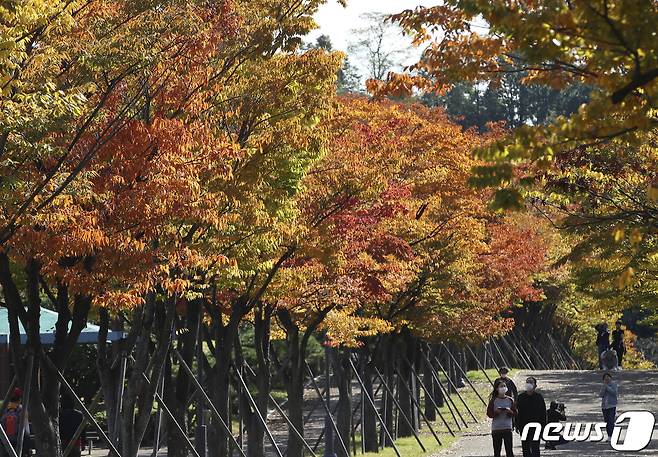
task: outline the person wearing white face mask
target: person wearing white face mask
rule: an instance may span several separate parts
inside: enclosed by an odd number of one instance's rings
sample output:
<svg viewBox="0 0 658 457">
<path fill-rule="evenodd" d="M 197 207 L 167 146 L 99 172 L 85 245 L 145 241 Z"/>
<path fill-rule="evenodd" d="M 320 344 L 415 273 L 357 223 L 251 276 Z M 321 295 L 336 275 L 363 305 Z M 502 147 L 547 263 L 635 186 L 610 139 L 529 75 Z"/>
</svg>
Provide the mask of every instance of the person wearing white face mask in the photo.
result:
<svg viewBox="0 0 658 457">
<path fill-rule="evenodd" d="M 508 393 L 516 402 L 518 398 L 518 391 L 517 387 L 514 382 L 509 376 L 509 369 L 505 366 L 501 366 L 498 370 L 499 375 L 498 379 L 502 379 L 505 383 L 508 389 Z"/>
<path fill-rule="evenodd" d="M 493 391 L 490 396 L 489 403 L 487 409 L 487 414 L 492 420 L 491 428 L 492 432 L 492 439 L 494 451 L 494 457 L 501 457 L 501 449 L 504 442 L 505 447 L 506 457 L 513 457 L 512 441 L 513 419 L 517 412 L 516 407 L 516 403 L 513 398 L 508 395 L 508 389 L 503 379 L 495 380 Z"/>
<path fill-rule="evenodd" d="M 526 379 L 525 390 L 518 397 L 518 402 L 517 406 L 518 410 L 517 421 L 516 420 L 517 431 L 521 432 L 528 423 L 540 423 L 542 427 L 546 425 L 546 404 L 541 394 L 536 391 L 537 383 L 537 379 L 531 376 Z M 531 433 L 526 440 L 522 440 L 523 457 L 540 457 L 540 440 L 533 440 Z"/>
</svg>

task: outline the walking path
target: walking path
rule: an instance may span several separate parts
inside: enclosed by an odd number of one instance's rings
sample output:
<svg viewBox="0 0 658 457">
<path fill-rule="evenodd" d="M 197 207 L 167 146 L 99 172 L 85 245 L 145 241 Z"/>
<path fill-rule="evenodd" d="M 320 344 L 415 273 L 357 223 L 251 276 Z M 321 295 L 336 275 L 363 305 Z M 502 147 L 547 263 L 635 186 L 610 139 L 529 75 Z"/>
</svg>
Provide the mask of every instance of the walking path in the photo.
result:
<svg viewBox="0 0 658 457">
<path fill-rule="evenodd" d="M 552 399 L 565 403 L 568 421 L 593 422 L 602 421 L 598 395 L 602 374 L 598 371 L 536 371 L 518 373 L 514 379 L 518 387 L 523 386 L 526 375 L 533 374 L 538 380 L 538 391 L 542 393 L 548 405 Z M 619 398 L 618 413 L 633 410 L 649 410 L 658 418 L 658 371 L 621 371 L 614 373 L 614 377 L 619 386 Z M 544 451 L 542 446 L 542 455 L 549 456 L 591 457 L 620 456 L 658 456 L 658 425 L 654 430 L 652 441 L 646 449 L 640 452 L 625 453 L 613 450 L 608 443 L 601 442 L 597 443 L 584 442 L 567 444 L 554 451 Z M 489 429 L 489 420 L 472 429 L 450 448 L 439 453 L 435 457 L 491 457 L 493 453 Z M 519 435 L 514 434 L 515 443 L 514 452 L 515 456 L 522 456 Z"/>
</svg>

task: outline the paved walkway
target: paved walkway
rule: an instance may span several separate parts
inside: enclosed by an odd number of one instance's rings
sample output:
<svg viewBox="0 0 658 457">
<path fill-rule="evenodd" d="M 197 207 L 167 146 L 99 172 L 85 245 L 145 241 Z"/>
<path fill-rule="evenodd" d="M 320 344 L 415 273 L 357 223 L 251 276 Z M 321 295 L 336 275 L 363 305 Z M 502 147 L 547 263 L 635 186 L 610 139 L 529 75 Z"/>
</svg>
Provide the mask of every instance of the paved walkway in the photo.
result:
<svg viewBox="0 0 658 457">
<path fill-rule="evenodd" d="M 568 421 L 595 422 L 602 421 L 598 395 L 602 374 L 598 371 L 539 371 L 531 373 L 538 379 L 538 388 L 548 404 L 552 399 L 566 403 Z M 613 374 L 620 390 L 618 413 L 631 410 L 649 410 L 658 418 L 658 371 L 621 371 Z M 646 450 L 640 452 L 626 453 L 613 450 L 607 442 L 593 443 L 587 442 L 566 444 L 555 451 L 542 451 L 542 455 L 549 456 L 591 457 L 620 456 L 658 456 L 658 425 L 654 430 L 653 438 Z M 493 453 L 489 429 L 489 420 L 471 431 L 450 448 L 433 457 L 491 457 Z M 526 377 L 531 372 L 520 372 L 515 378 L 516 386 L 522 386 Z M 519 437 L 515 434 L 514 456 L 522 456 Z"/>
</svg>

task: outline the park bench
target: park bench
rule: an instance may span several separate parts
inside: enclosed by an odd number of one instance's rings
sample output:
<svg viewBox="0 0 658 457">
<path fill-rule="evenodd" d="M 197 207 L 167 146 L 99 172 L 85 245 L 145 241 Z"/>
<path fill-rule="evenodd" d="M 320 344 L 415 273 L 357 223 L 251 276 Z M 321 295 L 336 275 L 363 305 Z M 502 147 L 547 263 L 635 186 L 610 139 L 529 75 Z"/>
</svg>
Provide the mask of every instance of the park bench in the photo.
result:
<svg viewBox="0 0 658 457">
<path fill-rule="evenodd" d="M 97 431 L 95 430 L 90 430 L 88 429 L 86 433 L 86 450 L 88 455 L 91 455 L 93 451 L 94 445 L 94 444 L 100 440 L 100 438 Z"/>
</svg>

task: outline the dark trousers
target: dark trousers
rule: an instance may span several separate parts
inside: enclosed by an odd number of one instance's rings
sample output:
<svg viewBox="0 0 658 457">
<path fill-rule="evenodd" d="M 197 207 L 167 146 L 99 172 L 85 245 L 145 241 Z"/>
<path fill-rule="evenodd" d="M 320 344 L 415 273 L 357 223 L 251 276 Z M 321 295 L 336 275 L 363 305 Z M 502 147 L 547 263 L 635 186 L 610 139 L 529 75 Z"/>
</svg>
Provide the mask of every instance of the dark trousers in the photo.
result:
<svg viewBox="0 0 658 457">
<path fill-rule="evenodd" d="M 616 350 L 617 354 L 618 362 L 618 366 L 621 367 L 623 366 L 623 361 L 624 351 L 622 350 Z"/>
<path fill-rule="evenodd" d="M 503 442 L 505 446 L 506 457 L 513 457 L 512 434 L 512 430 L 497 430 L 492 432 L 492 437 L 494 452 L 494 457 L 501 457 L 501 451 Z"/>
<path fill-rule="evenodd" d="M 602 409 L 604 421 L 606 424 L 606 431 L 609 438 L 611 437 L 614 429 L 616 414 L 616 407 L 611 408 Z"/>
<path fill-rule="evenodd" d="M 522 443 L 523 457 L 540 457 L 540 441 L 528 440 L 523 440 Z"/>
</svg>

